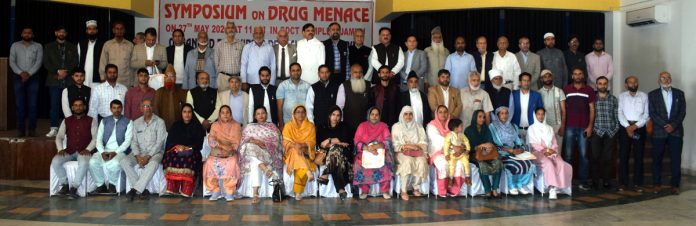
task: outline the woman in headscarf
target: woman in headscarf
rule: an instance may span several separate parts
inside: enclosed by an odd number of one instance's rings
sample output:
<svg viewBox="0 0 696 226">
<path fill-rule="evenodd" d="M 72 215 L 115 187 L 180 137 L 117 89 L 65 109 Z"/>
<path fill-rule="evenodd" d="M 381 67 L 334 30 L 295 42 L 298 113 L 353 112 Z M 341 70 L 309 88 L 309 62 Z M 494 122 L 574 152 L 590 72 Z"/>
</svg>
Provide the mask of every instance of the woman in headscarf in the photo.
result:
<svg viewBox="0 0 696 226">
<path fill-rule="evenodd" d="M 334 106 L 329 109 L 328 121 L 329 123 L 318 128 L 316 137 L 319 144 L 319 149 L 326 154 L 325 162 L 326 168 L 318 179 L 319 183 L 328 184 L 328 175 L 332 176 L 335 188 L 338 192 L 341 200 L 345 200 L 347 196 L 347 192 L 345 190 L 345 186 L 350 183 L 352 176 L 352 166 L 350 160 L 353 153 L 353 145 L 352 134 L 350 134 L 347 126 L 341 121 L 342 115 L 341 109 L 337 106 Z"/>
<path fill-rule="evenodd" d="M 559 152 L 560 150 L 558 146 L 555 134 L 554 129 L 545 122 L 545 108 L 537 108 L 535 111 L 535 122 L 529 128 L 527 134 L 527 141 L 533 150 L 533 154 L 538 158 L 534 161 L 541 169 L 544 177 L 544 181 L 547 186 L 549 186 L 549 199 L 557 199 L 557 188 L 566 188 L 571 186 L 572 178 L 572 166 L 564 161 L 560 156 Z"/>
<path fill-rule="evenodd" d="M 469 141 L 469 143 L 472 148 L 469 159 L 471 164 L 473 164 L 477 166 L 479 170 L 479 175 L 483 185 L 487 198 L 495 197 L 499 199 L 500 195 L 497 190 L 499 186 L 501 174 L 502 164 L 500 160 L 496 158 L 491 160 L 479 161 L 475 158 L 477 150 L 482 150 L 488 148 L 494 149 L 491 151 L 497 151 L 494 145 L 491 132 L 486 124 L 486 113 L 482 110 L 477 110 L 472 114 L 471 124 L 466 128 L 464 132 Z"/>
<path fill-rule="evenodd" d="M 232 119 L 231 108 L 227 105 L 220 106 L 218 120 L 212 124 L 208 138 L 208 142 L 211 148 L 210 154 L 203 167 L 203 180 L 207 188 L 212 192 L 210 200 L 219 200 L 223 195 L 227 202 L 234 200 L 234 196 L 240 176 L 240 172 L 238 162 L 237 149 L 239 145 L 241 137 L 241 124 Z M 221 192 L 221 186 L 225 193 Z"/>
<path fill-rule="evenodd" d="M 445 138 L 450 131 L 448 125 L 450 118 L 449 110 L 443 105 L 439 105 L 436 110 L 436 117 L 428 125 L 426 130 L 430 144 L 429 150 L 430 164 L 435 166 L 437 177 L 436 181 L 437 185 L 438 196 L 442 198 L 446 197 L 448 193 L 452 197 L 460 195 L 460 189 L 465 180 L 465 175 L 464 168 L 467 166 L 455 167 L 454 175 L 452 175 L 454 181 L 448 189 L 448 183 L 447 183 L 449 168 L 448 162 L 445 157 L 443 150 L 445 142 Z M 454 153 L 463 154 L 465 151 L 463 146 L 455 147 Z"/>
<path fill-rule="evenodd" d="M 283 155 L 281 147 L 281 134 L 275 124 L 266 121 L 268 116 L 265 107 L 261 106 L 257 106 L 254 111 L 253 118 L 253 122 L 245 126 L 242 134 L 241 145 L 239 151 L 241 158 L 241 168 L 243 174 L 248 175 L 253 191 L 252 203 L 256 204 L 260 202 L 259 193 L 259 189 L 261 185 L 262 176 L 266 176 L 270 181 L 279 179 L 279 174 L 283 167 Z"/>
<path fill-rule="evenodd" d="M 528 148 L 520 138 L 517 126 L 510 123 L 509 111 L 507 107 L 501 106 L 496 109 L 490 128 L 494 143 L 498 147 L 498 151 L 501 156 L 507 180 L 508 191 L 512 195 L 524 194 L 525 195 L 529 194 L 534 191 L 530 191 L 525 187 L 532 180 L 532 173 L 535 168 L 532 160 L 518 160 L 511 157 L 526 152 Z"/>
<path fill-rule="evenodd" d="M 180 195 L 186 197 L 191 197 L 195 188 L 195 179 L 201 171 L 201 155 L 200 151 L 204 142 L 205 132 L 202 126 L 193 115 L 193 107 L 187 103 L 182 106 L 182 119 L 173 123 L 168 132 L 168 136 L 166 140 L 166 150 L 162 162 L 167 183 L 167 193 L 174 195 Z"/>
<path fill-rule="evenodd" d="M 390 188 L 390 183 L 392 179 L 393 163 L 393 153 L 391 137 L 387 124 L 381 122 L 381 112 L 377 107 L 373 107 L 368 110 L 368 121 L 363 122 L 359 125 L 354 138 L 357 152 L 353 166 L 354 174 L 353 185 L 359 186 L 359 188 L 362 192 L 359 197 L 361 200 L 367 198 L 369 191 L 370 185 L 376 184 L 380 184 L 380 190 L 385 199 L 391 199 Z M 383 152 L 384 158 L 384 164 L 378 163 L 370 166 L 382 165 L 381 167 L 367 168 L 363 166 L 363 155 L 380 155 L 380 152 Z"/>
<path fill-rule="evenodd" d="M 287 166 L 287 173 L 294 175 L 294 186 L 293 190 L 295 194 L 295 200 L 302 200 L 302 194 L 308 181 L 314 181 L 313 172 L 317 169 L 314 163 L 315 155 L 316 133 L 315 127 L 306 117 L 306 110 L 304 106 L 300 105 L 293 108 L 292 120 L 286 124 L 283 129 L 283 146 L 285 151 L 284 156 L 284 161 Z"/>
<path fill-rule="evenodd" d="M 412 184 L 414 196 L 421 196 L 419 189 L 428 172 L 428 165 L 426 157 L 427 144 L 427 137 L 423 128 L 414 118 L 414 113 L 411 106 L 404 106 L 401 111 L 399 117 L 399 122 L 393 125 L 392 130 L 392 138 L 394 145 L 394 150 L 398 164 L 396 173 L 400 178 L 400 195 L 403 200 L 410 200 L 407 192 L 409 184 L 409 176 L 415 177 Z"/>
</svg>

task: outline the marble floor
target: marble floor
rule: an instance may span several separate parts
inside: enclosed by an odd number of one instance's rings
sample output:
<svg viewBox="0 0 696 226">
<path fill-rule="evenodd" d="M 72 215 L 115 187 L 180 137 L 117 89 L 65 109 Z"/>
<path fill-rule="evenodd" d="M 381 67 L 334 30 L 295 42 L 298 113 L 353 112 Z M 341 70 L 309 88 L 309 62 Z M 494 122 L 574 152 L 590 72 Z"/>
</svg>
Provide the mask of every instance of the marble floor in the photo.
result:
<svg viewBox="0 0 696 226">
<path fill-rule="evenodd" d="M 682 194 L 678 196 L 669 195 L 669 189 L 664 188 L 656 193 L 649 191 L 641 193 L 626 191 L 604 190 L 581 192 L 575 189 L 573 197 L 560 196 L 558 200 L 551 201 L 539 194 L 514 197 L 510 196 L 497 200 L 486 200 L 480 197 L 438 199 L 432 198 L 413 198 L 407 202 L 395 199 L 387 200 L 377 197 L 366 200 L 351 199 L 344 201 L 332 198 L 309 198 L 299 202 L 292 200 L 276 203 L 266 199 L 261 204 L 253 205 L 250 199 L 242 199 L 229 202 L 220 201 L 215 202 L 200 198 L 186 199 L 151 196 L 149 200 L 128 201 L 125 197 L 93 196 L 76 200 L 70 200 L 63 197 L 48 197 L 47 181 L 22 181 L 0 180 L 0 225 L 126 225 L 361 225 L 417 224 L 422 225 L 625 225 L 691 225 L 696 218 L 696 177 L 684 176 Z"/>
</svg>

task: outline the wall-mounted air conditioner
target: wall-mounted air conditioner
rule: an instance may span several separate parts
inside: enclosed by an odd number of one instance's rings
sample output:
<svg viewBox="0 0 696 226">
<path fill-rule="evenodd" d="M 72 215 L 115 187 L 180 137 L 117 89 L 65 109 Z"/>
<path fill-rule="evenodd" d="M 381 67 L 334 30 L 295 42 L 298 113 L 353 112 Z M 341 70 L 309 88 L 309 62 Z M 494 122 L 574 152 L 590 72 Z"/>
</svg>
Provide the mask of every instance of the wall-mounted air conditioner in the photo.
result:
<svg viewBox="0 0 696 226">
<path fill-rule="evenodd" d="M 636 10 L 628 11 L 626 14 L 626 21 L 627 25 L 633 27 L 659 23 L 668 23 L 670 18 L 670 13 L 669 6 L 665 5 L 656 5 L 651 7 Z"/>
</svg>

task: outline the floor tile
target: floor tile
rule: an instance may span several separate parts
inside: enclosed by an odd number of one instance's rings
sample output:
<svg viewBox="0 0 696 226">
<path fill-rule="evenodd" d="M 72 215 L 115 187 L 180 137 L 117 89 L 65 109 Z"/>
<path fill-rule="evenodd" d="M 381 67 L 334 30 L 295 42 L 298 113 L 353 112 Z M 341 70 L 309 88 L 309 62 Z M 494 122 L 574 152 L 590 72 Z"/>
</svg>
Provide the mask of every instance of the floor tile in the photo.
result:
<svg viewBox="0 0 696 226">
<path fill-rule="evenodd" d="M 602 201 L 602 199 L 590 196 L 581 196 L 583 197 L 578 197 L 574 199 L 577 200 L 589 203 L 593 203 Z"/>
<path fill-rule="evenodd" d="M 0 191 L 0 196 L 17 196 L 24 193 L 23 191 L 17 190 L 3 190 L 5 191 Z"/>
<path fill-rule="evenodd" d="M 111 196 L 90 196 L 89 198 L 88 196 L 88 201 L 98 201 L 102 202 L 105 201 L 109 201 L 115 198 Z"/>
<path fill-rule="evenodd" d="M 444 216 L 459 215 L 464 214 L 460 211 L 455 209 L 437 209 L 432 211 L 438 215 Z"/>
<path fill-rule="evenodd" d="M 366 220 L 384 219 L 389 219 L 390 217 L 386 213 L 380 212 L 373 212 L 371 213 L 361 213 L 362 218 Z"/>
<path fill-rule="evenodd" d="M 72 214 L 76 211 L 72 210 L 50 210 L 42 213 L 42 215 L 47 216 L 51 216 L 64 217 Z"/>
<path fill-rule="evenodd" d="M 372 197 L 367 199 L 369 202 L 374 203 L 383 203 L 390 202 L 393 200 L 389 199 L 389 200 L 382 198 L 384 197 L 379 196 L 377 197 Z"/>
<path fill-rule="evenodd" d="M 168 204 L 177 204 L 181 202 L 182 200 L 182 198 L 159 198 L 159 200 L 157 200 L 157 203 Z"/>
<path fill-rule="evenodd" d="M 597 195 L 598 197 L 611 200 L 616 200 L 624 198 L 625 197 L 620 195 L 609 193 L 604 193 L 606 194 L 601 194 Z"/>
<path fill-rule="evenodd" d="M 557 199 L 559 200 L 554 200 L 550 202 L 554 202 L 562 205 L 569 206 L 574 204 L 574 201 L 571 199 Z"/>
<path fill-rule="evenodd" d="M 299 214 L 301 215 L 283 215 L 283 221 L 297 221 L 306 222 L 310 221 L 310 219 L 309 215 L 303 214 Z"/>
<path fill-rule="evenodd" d="M 399 211 L 398 213 L 401 217 L 406 218 L 423 217 L 427 216 L 426 214 L 421 211 Z"/>
<path fill-rule="evenodd" d="M 196 205 L 215 205 L 216 203 L 215 201 L 211 201 L 207 199 L 196 199 L 191 201 L 191 204 Z"/>
<path fill-rule="evenodd" d="M 120 219 L 127 220 L 145 220 L 149 218 L 151 214 L 149 213 L 126 213 L 120 217 Z"/>
<path fill-rule="evenodd" d="M 242 199 L 240 200 L 236 200 L 229 202 L 226 203 L 229 205 L 252 205 L 252 201 L 254 200 L 248 199 Z M 210 202 L 213 203 L 215 202 Z"/>
<path fill-rule="evenodd" d="M 479 213 L 477 214 L 484 213 L 488 213 L 495 212 L 495 210 L 487 207 L 471 207 L 473 208 L 468 208 L 469 211 L 473 213 Z"/>
<path fill-rule="evenodd" d="M 15 214 L 19 214 L 26 215 L 31 214 L 40 210 L 39 208 L 32 208 L 18 207 L 20 208 L 16 208 L 9 211 L 8 212 Z"/>
<path fill-rule="evenodd" d="M 190 215 L 191 214 L 181 214 L 167 213 L 163 215 L 160 218 L 160 220 L 169 221 L 184 221 L 188 219 Z"/>
<path fill-rule="evenodd" d="M 625 190 L 626 191 L 621 191 L 617 192 L 617 194 L 621 195 L 636 196 L 640 196 L 644 194 L 642 193 L 641 193 L 633 191 L 629 191 Z"/>
<path fill-rule="evenodd" d="M 255 222 L 268 222 L 270 219 L 269 215 L 243 215 L 242 217 L 242 221 Z"/>
<path fill-rule="evenodd" d="M 201 217 L 201 221 L 229 221 L 230 217 L 229 215 L 223 214 L 206 214 Z"/>
<path fill-rule="evenodd" d="M 85 212 L 79 217 L 96 218 L 105 218 L 113 214 L 113 212 L 109 211 L 89 211 Z"/>
<path fill-rule="evenodd" d="M 30 193 L 26 195 L 26 197 L 35 198 L 42 198 L 49 197 L 49 196 L 48 192 L 32 192 L 34 193 Z"/>
<path fill-rule="evenodd" d="M 350 220 L 351 219 L 349 215 L 347 214 L 322 214 L 322 218 L 325 220 L 330 221 Z"/>
</svg>

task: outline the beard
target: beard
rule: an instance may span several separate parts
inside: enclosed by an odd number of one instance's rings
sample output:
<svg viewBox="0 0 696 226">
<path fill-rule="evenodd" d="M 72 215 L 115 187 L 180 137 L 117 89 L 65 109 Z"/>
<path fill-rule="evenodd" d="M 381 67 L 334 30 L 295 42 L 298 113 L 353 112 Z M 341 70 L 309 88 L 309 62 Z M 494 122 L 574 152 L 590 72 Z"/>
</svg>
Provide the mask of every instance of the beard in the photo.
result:
<svg viewBox="0 0 696 226">
<path fill-rule="evenodd" d="M 671 87 L 671 84 L 660 84 L 660 85 L 663 89 L 667 89 Z"/>
<path fill-rule="evenodd" d="M 198 86 L 204 90 L 206 90 L 209 86 L 209 84 L 199 84 Z"/>
<path fill-rule="evenodd" d="M 174 88 L 175 84 L 175 81 L 168 80 L 170 81 L 165 81 L 164 85 L 165 89 L 171 90 L 170 89 Z"/>
<path fill-rule="evenodd" d="M 475 87 L 470 84 L 469 85 L 470 90 L 474 91 L 478 91 L 480 89 L 480 85 L 475 86 Z"/>
<path fill-rule="evenodd" d="M 331 35 L 331 39 L 334 40 L 339 40 L 340 38 L 340 34 L 338 33 L 334 33 L 336 34 Z"/>
<path fill-rule="evenodd" d="M 493 83 L 492 84 L 493 88 L 497 90 L 499 90 L 503 87 L 501 83 L 501 85 L 497 85 Z"/>
<path fill-rule="evenodd" d="M 542 81 L 543 85 L 552 85 L 553 83 L 553 81 L 551 80 L 545 80 L 547 81 Z"/>
<path fill-rule="evenodd" d="M 444 87 L 448 87 L 450 84 L 450 82 L 448 81 L 446 82 L 439 82 L 440 85 Z"/>
<path fill-rule="evenodd" d="M 364 93 L 366 89 L 367 88 L 363 79 L 361 78 L 357 79 L 355 78 L 351 78 L 350 80 L 351 84 L 351 88 L 354 93 Z"/>
<path fill-rule="evenodd" d="M 431 46 L 435 52 L 444 52 L 444 46 L 442 42 L 438 43 L 434 42 L 431 42 Z"/>
<path fill-rule="evenodd" d="M 418 93 L 419 91 L 420 90 L 416 87 L 417 88 L 410 88 L 409 91 L 411 93 Z"/>
<path fill-rule="evenodd" d="M 634 93 L 637 92 L 638 88 L 639 87 L 629 87 L 627 88 L 630 92 Z"/>
<path fill-rule="evenodd" d="M 606 87 L 601 87 L 603 88 L 598 88 L 598 92 L 603 93 L 607 93 L 608 92 L 608 88 Z"/>
<path fill-rule="evenodd" d="M 97 39 L 98 35 L 99 34 L 87 34 L 87 38 L 90 40 L 94 40 Z"/>
<path fill-rule="evenodd" d="M 28 42 L 32 40 L 32 38 L 30 37 L 22 37 L 22 40 Z"/>
</svg>

